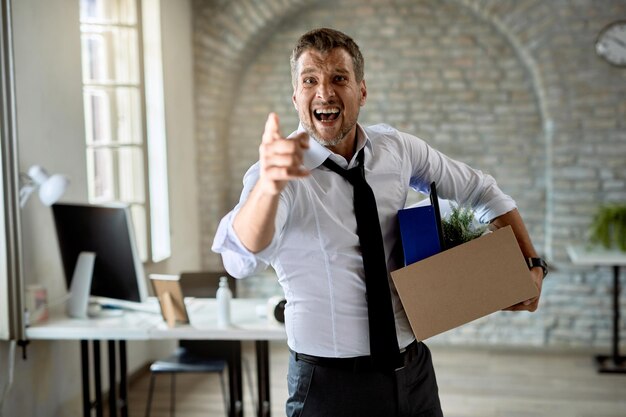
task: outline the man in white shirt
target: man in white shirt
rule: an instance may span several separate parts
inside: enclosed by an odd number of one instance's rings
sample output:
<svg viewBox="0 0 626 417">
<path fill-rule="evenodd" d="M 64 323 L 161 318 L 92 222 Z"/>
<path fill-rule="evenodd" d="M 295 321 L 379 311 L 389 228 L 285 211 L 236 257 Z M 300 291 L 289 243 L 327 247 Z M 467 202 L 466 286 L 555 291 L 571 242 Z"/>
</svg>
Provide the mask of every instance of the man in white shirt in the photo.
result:
<svg viewBox="0 0 626 417">
<path fill-rule="evenodd" d="M 423 140 L 385 125 L 364 127 L 357 123 L 360 108 L 367 99 L 363 58 L 356 43 L 347 35 L 331 29 L 317 29 L 302 35 L 292 53 L 293 103 L 299 115 L 300 128 L 288 137 L 281 136 L 277 114 L 269 114 L 259 152 L 261 159 L 246 172 L 240 203 L 220 222 L 212 250 L 222 254 L 225 267 L 231 275 L 240 279 L 273 265 L 286 298 L 285 323 L 291 355 L 289 364 L 287 414 L 295 416 L 442 416 L 437 387 L 429 349 L 413 336 L 404 311 L 388 273 L 402 266 L 402 255 L 396 217 L 398 210 L 404 207 L 409 189 L 425 192 L 434 180 L 440 196 L 474 208 L 479 219 L 497 228 L 511 225 L 524 255 L 529 259 L 537 256 L 514 201 L 500 190 L 492 177 L 449 158 L 430 147 Z M 370 361 L 370 334 L 365 274 L 353 202 L 353 185 L 323 164 L 327 158 L 346 170 L 361 165 L 366 179 L 376 198 L 387 275 L 394 321 L 400 355 L 397 367 L 381 370 Z M 535 311 L 539 301 L 538 296 L 508 309 Z M 539 268 L 530 268 L 534 282 L 541 291 L 543 273 Z"/>
</svg>

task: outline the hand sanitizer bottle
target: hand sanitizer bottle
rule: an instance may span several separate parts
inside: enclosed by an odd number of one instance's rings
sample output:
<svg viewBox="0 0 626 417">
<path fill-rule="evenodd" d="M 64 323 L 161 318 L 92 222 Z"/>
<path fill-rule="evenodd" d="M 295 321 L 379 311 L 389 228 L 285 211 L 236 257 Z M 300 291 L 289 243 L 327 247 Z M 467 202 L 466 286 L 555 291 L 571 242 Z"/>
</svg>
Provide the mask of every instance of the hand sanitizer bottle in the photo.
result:
<svg viewBox="0 0 626 417">
<path fill-rule="evenodd" d="M 216 293 L 216 297 L 218 306 L 217 316 L 218 314 L 218 327 L 226 327 L 230 326 L 231 322 L 230 317 L 230 301 L 232 298 L 232 293 L 228 285 L 228 278 L 224 276 L 220 278 L 219 288 Z"/>
</svg>

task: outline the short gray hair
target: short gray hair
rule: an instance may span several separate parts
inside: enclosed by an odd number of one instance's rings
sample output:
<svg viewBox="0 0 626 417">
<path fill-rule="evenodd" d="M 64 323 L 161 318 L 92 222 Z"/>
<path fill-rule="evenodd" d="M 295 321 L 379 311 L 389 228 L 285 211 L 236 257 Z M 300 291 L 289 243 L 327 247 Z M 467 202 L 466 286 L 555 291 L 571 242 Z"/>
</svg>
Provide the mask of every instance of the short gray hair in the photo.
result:
<svg viewBox="0 0 626 417">
<path fill-rule="evenodd" d="M 293 50 L 290 58 L 292 81 L 295 88 L 297 73 L 297 61 L 304 51 L 310 49 L 314 49 L 324 53 L 327 53 L 336 48 L 342 48 L 348 52 L 352 59 L 356 81 L 359 82 L 364 78 L 364 59 L 358 46 L 352 38 L 341 32 L 333 29 L 325 28 L 318 28 L 310 31 L 301 36 Z"/>
</svg>

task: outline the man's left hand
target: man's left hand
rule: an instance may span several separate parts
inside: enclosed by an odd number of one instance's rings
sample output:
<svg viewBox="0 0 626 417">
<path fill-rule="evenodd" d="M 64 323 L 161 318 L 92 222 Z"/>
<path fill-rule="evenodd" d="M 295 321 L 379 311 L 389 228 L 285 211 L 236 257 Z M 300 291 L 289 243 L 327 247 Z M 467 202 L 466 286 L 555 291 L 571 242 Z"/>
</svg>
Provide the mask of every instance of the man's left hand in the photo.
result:
<svg viewBox="0 0 626 417">
<path fill-rule="evenodd" d="M 541 268 L 532 268 L 530 272 L 533 282 L 536 286 L 538 290 L 538 295 L 535 297 L 524 301 L 504 309 L 504 311 L 528 311 L 533 312 L 537 310 L 541 293 L 542 285 L 544 277 L 543 272 Z"/>
</svg>

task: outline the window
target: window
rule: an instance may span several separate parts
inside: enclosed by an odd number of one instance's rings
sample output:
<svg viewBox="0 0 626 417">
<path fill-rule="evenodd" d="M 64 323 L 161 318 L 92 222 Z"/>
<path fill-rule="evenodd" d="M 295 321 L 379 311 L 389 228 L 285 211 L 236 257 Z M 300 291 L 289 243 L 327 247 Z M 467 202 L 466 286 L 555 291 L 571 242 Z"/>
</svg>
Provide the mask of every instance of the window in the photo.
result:
<svg viewBox="0 0 626 417">
<path fill-rule="evenodd" d="M 94 203 L 122 202 L 130 205 L 138 247 L 143 260 L 159 261 L 168 257 L 170 252 L 165 134 L 159 23 L 160 19 L 158 0 L 80 0 L 82 70 L 89 202 Z M 142 10 L 148 24 L 142 28 Z"/>
</svg>

